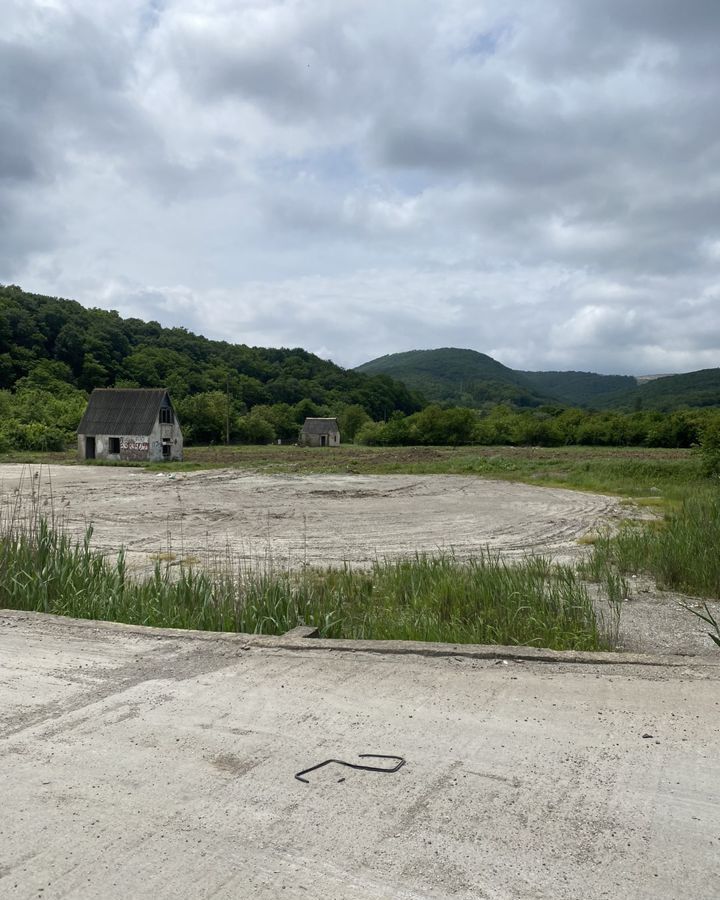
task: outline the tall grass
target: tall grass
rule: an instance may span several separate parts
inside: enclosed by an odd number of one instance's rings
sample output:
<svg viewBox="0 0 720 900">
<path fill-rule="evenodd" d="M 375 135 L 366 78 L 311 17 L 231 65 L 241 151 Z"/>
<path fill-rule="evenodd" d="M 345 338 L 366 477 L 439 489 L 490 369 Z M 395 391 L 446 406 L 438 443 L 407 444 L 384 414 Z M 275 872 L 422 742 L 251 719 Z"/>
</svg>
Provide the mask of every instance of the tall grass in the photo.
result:
<svg viewBox="0 0 720 900">
<path fill-rule="evenodd" d="M 328 638 L 403 639 L 460 643 L 489 643 L 583 650 L 611 649 L 616 636 L 613 617 L 605 621 L 597 616 L 585 587 L 572 570 L 535 557 L 512 566 L 485 551 L 467 562 L 447 555 L 417 557 L 398 561 L 376 561 L 370 569 L 328 569 L 274 570 L 269 566 L 237 568 L 229 557 L 224 567 L 214 572 L 189 568 L 172 569 L 158 562 L 152 575 L 136 578 L 129 575 L 123 551 L 113 561 L 92 550 L 92 529 L 78 542 L 40 515 L 0 528 L 0 607 L 39 611 L 70 616 L 156 626 L 250 633 L 280 634 L 300 624 L 313 625 Z"/>
<path fill-rule="evenodd" d="M 679 504 L 668 507 L 662 521 L 627 523 L 614 535 L 606 533 L 595 542 L 591 556 L 582 571 L 598 581 L 610 573 L 646 573 L 654 577 L 659 587 L 707 597 L 720 597 L 720 491 L 713 487 L 704 487 L 687 494 Z"/>
</svg>

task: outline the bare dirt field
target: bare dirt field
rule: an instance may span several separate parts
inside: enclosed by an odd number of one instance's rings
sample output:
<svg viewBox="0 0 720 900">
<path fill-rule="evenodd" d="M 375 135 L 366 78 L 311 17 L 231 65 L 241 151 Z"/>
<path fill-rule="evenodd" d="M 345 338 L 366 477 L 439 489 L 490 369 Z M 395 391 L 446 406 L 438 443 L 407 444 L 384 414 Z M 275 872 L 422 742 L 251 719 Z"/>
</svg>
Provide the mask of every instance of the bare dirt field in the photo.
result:
<svg viewBox="0 0 720 900">
<path fill-rule="evenodd" d="M 263 475 L 227 469 L 167 474 L 132 468 L 0 465 L 0 497 L 7 516 L 20 491 L 26 508 L 33 492 L 45 511 L 52 511 L 79 537 L 92 522 L 94 547 L 112 555 L 125 546 L 131 566 L 136 569 L 152 566 L 159 553 L 166 559 L 205 558 L 221 555 L 252 561 L 270 559 L 280 566 L 317 565 L 365 564 L 379 557 L 394 557 L 422 552 L 452 551 L 461 557 L 488 548 L 510 558 L 531 552 L 562 560 L 576 558 L 581 549 L 576 540 L 623 514 L 616 499 L 594 494 L 453 475 Z"/>
</svg>

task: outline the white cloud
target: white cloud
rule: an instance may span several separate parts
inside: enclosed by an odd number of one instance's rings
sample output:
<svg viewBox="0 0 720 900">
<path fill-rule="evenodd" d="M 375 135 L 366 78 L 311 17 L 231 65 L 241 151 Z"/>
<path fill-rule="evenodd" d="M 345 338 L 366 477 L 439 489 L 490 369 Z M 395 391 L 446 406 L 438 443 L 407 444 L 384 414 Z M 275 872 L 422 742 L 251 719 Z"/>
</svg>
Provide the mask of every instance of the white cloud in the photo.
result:
<svg viewBox="0 0 720 900">
<path fill-rule="evenodd" d="M 41 2 L 7 2 L 0 45 L 0 127 L 7 139 L 0 150 L 0 280 L 214 335 L 255 344 L 305 346 L 348 366 L 393 350 L 452 345 L 475 347 L 519 368 L 576 368 L 626 372 L 688 370 L 720 361 L 720 224 L 720 128 L 716 114 L 720 64 L 713 39 L 720 20 L 716 1 L 608 0 L 491 3 L 358 0 L 160 0 L 105 4 L 92 0 Z"/>
</svg>

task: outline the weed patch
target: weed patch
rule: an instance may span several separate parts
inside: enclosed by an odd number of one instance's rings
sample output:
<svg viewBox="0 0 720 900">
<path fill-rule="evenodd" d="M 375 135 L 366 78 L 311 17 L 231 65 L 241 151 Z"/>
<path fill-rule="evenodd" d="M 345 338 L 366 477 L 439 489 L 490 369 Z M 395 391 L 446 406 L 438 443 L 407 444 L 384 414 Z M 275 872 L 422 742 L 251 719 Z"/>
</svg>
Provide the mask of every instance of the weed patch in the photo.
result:
<svg viewBox="0 0 720 900">
<path fill-rule="evenodd" d="M 0 607 L 152 626 L 250 633 L 280 634 L 300 624 L 314 625 L 325 638 L 399 639 L 461 643 L 489 643 L 580 650 L 612 649 L 615 637 L 614 623 L 598 617 L 585 587 L 572 569 L 532 557 L 514 566 L 485 551 L 467 562 L 449 555 L 419 556 L 399 561 L 376 561 L 370 569 L 306 569 L 296 571 L 234 566 L 230 558 L 212 573 L 157 560 L 151 577 L 133 578 L 128 573 L 123 552 L 113 561 L 92 550 L 92 528 L 88 529 L 83 542 L 73 542 L 69 536 L 40 516 L 18 528 L 6 527 L 0 536 Z"/>
<path fill-rule="evenodd" d="M 643 572 L 653 576 L 660 588 L 708 597 L 720 597 L 720 492 L 712 488 L 703 488 L 687 494 L 679 504 L 674 504 L 667 509 L 663 520 L 644 522 L 626 521 L 616 534 L 605 533 L 595 542 L 590 559 L 580 568 L 583 573 L 595 580 L 601 580 L 608 571 L 623 574 Z"/>
</svg>

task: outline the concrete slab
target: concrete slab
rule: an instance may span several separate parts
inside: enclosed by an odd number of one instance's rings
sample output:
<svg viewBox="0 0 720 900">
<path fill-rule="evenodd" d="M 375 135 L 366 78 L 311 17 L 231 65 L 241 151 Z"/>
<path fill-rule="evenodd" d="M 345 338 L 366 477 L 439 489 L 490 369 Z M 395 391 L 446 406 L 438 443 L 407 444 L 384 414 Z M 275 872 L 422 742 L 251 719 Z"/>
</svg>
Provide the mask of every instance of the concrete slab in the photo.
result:
<svg viewBox="0 0 720 900">
<path fill-rule="evenodd" d="M 700 661 L 626 659 L 624 663 L 487 658 L 464 647 L 464 655 L 383 652 L 380 646 L 327 648 L 327 642 L 171 633 L 65 621 L 33 614 L 1 612 L 0 625 L 0 896 L 4 898 L 444 898 L 715 898 L 720 874 L 720 667 Z M 329 766 L 298 782 L 293 773 L 331 756 L 353 760 L 361 753 L 402 754 L 408 763 L 393 776 Z"/>
</svg>

